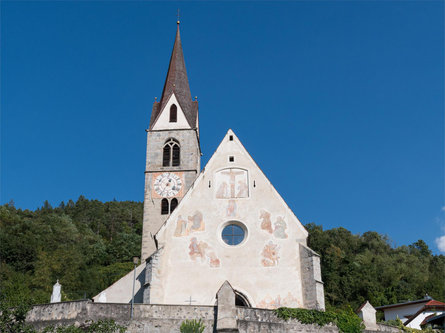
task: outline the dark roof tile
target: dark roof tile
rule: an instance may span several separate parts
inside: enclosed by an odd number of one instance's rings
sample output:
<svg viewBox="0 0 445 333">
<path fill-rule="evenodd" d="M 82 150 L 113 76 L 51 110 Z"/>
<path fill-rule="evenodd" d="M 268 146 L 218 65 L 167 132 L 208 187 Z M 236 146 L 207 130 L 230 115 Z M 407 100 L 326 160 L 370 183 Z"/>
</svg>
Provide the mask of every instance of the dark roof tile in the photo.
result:
<svg viewBox="0 0 445 333">
<path fill-rule="evenodd" d="M 190 89 L 186 70 L 179 30 L 179 22 L 178 24 L 176 35 L 171 57 L 166 79 L 160 101 L 154 103 L 149 128 L 151 129 L 159 116 L 160 111 L 164 108 L 172 94 L 174 93 L 183 112 L 191 128 L 196 128 L 197 123 L 198 105 L 198 101 L 192 101 Z"/>
</svg>

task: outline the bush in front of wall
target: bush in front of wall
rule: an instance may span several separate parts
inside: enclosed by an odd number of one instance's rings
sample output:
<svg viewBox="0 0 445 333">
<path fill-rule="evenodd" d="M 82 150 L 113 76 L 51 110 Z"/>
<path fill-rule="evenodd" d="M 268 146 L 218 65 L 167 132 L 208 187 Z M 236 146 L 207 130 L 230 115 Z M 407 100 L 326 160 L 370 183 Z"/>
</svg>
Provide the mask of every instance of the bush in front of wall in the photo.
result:
<svg viewBox="0 0 445 333">
<path fill-rule="evenodd" d="M 274 311 L 279 318 L 286 320 L 291 319 L 295 319 L 304 324 L 316 324 L 320 326 L 324 326 L 331 323 L 336 325 L 342 333 L 361 333 L 364 328 L 362 321 L 352 310 L 349 306 L 346 310 L 325 311 L 311 310 L 305 309 L 280 307 Z"/>
<path fill-rule="evenodd" d="M 181 323 L 180 330 L 181 333 L 201 333 L 204 331 L 205 327 L 201 320 L 202 319 L 197 320 L 193 319 L 194 320 L 186 320 Z"/>
</svg>

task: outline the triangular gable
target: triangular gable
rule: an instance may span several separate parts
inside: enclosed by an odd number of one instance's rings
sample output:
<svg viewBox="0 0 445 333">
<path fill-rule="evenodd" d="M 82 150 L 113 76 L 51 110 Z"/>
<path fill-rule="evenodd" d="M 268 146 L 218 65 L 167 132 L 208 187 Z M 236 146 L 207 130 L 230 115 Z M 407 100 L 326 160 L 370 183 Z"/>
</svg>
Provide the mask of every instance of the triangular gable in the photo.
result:
<svg viewBox="0 0 445 333">
<path fill-rule="evenodd" d="M 413 315 L 409 316 L 408 320 L 403 324 L 406 326 L 409 324 L 420 315 L 425 312 L 440 311 L 445 311 L 445 303 L 443 303 L 439 301 L 432 300 L 427 303 Z"/>
<path fill-rule="evenodd" d="M 153 123 L 151 130 L 176 129 L 188 129 L 192 128 L 187 119 L 179 102 L 174 93 L 172 93 L 164 107 L 159 113 Z M 170 108 L 174 103 L 177 107 L 177 122 L 170 122 Z"/>
<path fill-rule="evenodd" d="M 231 149 L 227 147 L 230 144 L 235 144 L 253 167 L 257 169 L 263 179 L 254 179 L 255 183 L 264 182 L 270 187 L 274 196 L 283 206 L 289 215 L 291 215 L 296 221 L 295 226 L 304 234 L 304 239 L 296 240 L 305 243 L 308 235 L 307 231 L 299 220 L 262 171 L 257 164 L 231 129 L 230 128 L 212 156 L 197 178 L 181 201 L 175 210 L 163 224 L 155 235 L 156 239 L 160 235 L 167 226 L 177 220 L 178 216 L 181 212 L 181 208 L 189 204 L 192 199 L 194 190 L 199 187 L 202 182 L 210 180 L 211 185 L 213 178 L 211 173 L 218 169 L 224 170 L 223 169 L 232 167 L 229 161 L 224 167 L 218 167 L 215 165 L 222 154 L 228 161 Z M 235 160 L 233 165 L 234 169 L 238 167 L 242 168 Z M 231 136 L 233 140 L 229 140 Z"/>
</svg>

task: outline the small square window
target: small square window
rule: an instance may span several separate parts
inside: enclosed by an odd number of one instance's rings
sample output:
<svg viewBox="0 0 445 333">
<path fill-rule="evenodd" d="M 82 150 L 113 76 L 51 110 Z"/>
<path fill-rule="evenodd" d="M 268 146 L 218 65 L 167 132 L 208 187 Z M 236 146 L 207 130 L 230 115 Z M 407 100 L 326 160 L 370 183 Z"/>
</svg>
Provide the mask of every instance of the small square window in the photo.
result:
<svg viewBox="0 0 445 333">
<path fill-rule="evenodd" d="M 229 162 L 234 162 L 234 156 L 229 156 Z"/>
<path fill-rule="evenodd" d="M 233 141 L 233 135 L 230 135 L 229 138 L 230 141 Z"/>
</svg>

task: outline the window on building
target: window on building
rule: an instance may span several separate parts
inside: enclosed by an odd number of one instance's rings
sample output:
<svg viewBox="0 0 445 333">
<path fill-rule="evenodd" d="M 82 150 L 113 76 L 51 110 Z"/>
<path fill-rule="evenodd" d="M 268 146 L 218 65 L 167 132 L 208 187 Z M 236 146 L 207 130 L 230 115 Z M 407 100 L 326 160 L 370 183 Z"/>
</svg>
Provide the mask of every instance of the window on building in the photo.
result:
<svg viewBox="0 0 445 333">
<path fill-rule="evenodd" d="M 173 198 L 170 203 L 170 213 L 172 213 L 178 205 L 178 200 L 175 198 Z"/>
<path fill-rule="evenodd" d="M 166 144 L 163 148 L 163 166 L 170 166 L 170 160 L 171 150 L 171 146 Z"/>
<path fill-rule="evenodd" d="M 177 122 L 177 107 L 174 103 L 172 106 L 171 104 L 170 111 L 170 117 L 169 122 Z"/>
<path fill-rule="evenodd" d="M 248 299 L 245 295 L 240 292 L 236 290 L 234 290 L 236 296 L 235 299 L 235 305 L 238 306 L 247 307 L 251 307 L 250 303 Z"/>
<path fill-rule="evenodd" d="M 162 198 L 161 205 L 161 214 L 164 215 L 169 214 L 169 203 L 167 199 L 165 197 L 163 200 Z"/>
<path fill-rule="evenodd" d="M 222 233 L 222 238 L 225 243 L 229 245 L 237 245 L 243 242 L 245 238 L 246 234 L 246 230 L 244 226 L 238 223 L 231 223 L 229 224 L 223 228 Z"/>
<path fill-rule="evenodd" d="M 172 166 L 179 166 L 180 164 L 180 148 L 178 144 L 176 144 L 172 146 Z"/>
<path fill-rule="evenodd" d="M 163 161 L 162 165 L 165 167 L 166 166 L 179 166 L 180 164 L 180 149 L 179 142 L 173 138 L 169 138 L 165 143 L 163 147 Z"/>
</svg>

